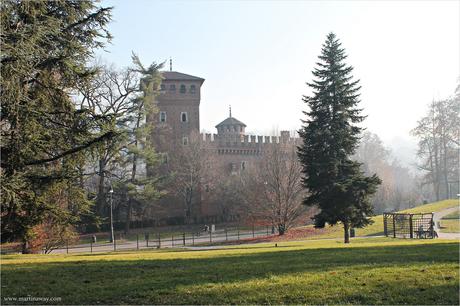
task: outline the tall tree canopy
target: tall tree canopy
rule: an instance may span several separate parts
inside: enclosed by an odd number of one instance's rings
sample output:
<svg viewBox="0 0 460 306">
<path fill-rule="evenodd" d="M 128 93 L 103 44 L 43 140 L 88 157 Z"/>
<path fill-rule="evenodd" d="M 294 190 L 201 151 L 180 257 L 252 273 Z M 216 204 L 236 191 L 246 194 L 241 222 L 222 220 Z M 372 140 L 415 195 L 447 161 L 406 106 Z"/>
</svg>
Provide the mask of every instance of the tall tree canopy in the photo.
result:
<svg viewBox="0 0 460 306">
<path fill-rule="evenodd" d="M 112 136 L 113 132 L 109 130 L 100 130 L 97 123 L 102 120 L 111 120 L 110 117 L 94 116 L 84 108 L 78 110 L 73 102 L 75 88 L 80 84 L 90 80 L 95 72 L 85 66 L 96 48 L 103 47 L 105 42 L 111 38 L 105 27 L 110 20 L 110 8 L 102 8 L 95 5 L 94 1 L 82 0 L 38 1 L 1 1 L 1 73 L 2 77 L 1 100 L 1 138 L 2 212 L 2 241 L 20 238 L 24 243 L 24 251 L 31 236 L 31 229 L 42 221 L 46 215 L 53 211 L 56 216 L 61 214 L 55 210 L 63 206 L 52 202 L 45 194 L 56 184 L 60 184 L 69 199 L 65 209 L 75 214 L 87 202 L 83 200 L 81 191 L 75 188 L 76 165 L 83 163 L 84 156 L 82 152 L 97 143 Z"/>
<path fill-rule="evenodd" d="M 321 210 L 314 218 L 316 227 L 324 227 L 327 223 L 333 225 L 339 222 L 343 223 L 345 243 L 349 242 L 349 227 L 363 227 L 371 222 L 372 208 L 369 197 L 375 192 L 380 180 L 376 175 L 367 178 L 360 168 L 361 164 L 351 159 L 359 142 L 359 136 L 362 130 L 357 124 L 365 119 L 358 107 L 359 101 L 359 90 L 358 81 L 352 81 L 352 66 L 347 66 L 344 61 L 347 56 L 335 34 L 329 33 L 324 43 L 317 67 L 313 72 L 315 78 L 312 83 L 306 83 L 313 91 L 312 96 L 305 96 L 303 100 L 309 107 L 309 111 L 303 113 L 307 116 L 299 133 L 304 142 L 299 148 L 298 153 L 303 169 L 303 186 L 307 189 L 308 193 L 303 203 L 310 206 L 317 205 Z"/>
<path fill-rule="evenodd" d="M 423 172 L 423 179 L 422 184 L 433 187 L 434 199 L 438 201 L 443 199 L 454 198 L 459 192 L 459 182 L 460 118 L 460 84 L 454 96 L 450 98 L 433 102 L 430 106 L 426 116 L 417 122 L 417 126 L 412 130 L 412 134 L 418 138 L 418 148 L 417 155 L 419 159 L 418 167 Z"/>
</svg>

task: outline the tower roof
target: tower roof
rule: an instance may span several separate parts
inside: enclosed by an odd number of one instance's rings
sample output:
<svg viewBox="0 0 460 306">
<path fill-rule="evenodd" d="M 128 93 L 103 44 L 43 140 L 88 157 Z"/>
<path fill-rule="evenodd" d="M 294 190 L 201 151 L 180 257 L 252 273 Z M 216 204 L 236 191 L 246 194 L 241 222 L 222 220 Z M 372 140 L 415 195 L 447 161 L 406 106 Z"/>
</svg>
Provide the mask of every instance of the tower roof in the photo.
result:
<svg viewBox="0 0 460 306">
<path fill-rule="evenodd" d="M 238 120 L 237 119 L 232 117 L 229 117 L 223 121 L 217 125 L 216 124 L 216 128 L 217 128 L 221 126 L 232 125 L 240 125 L 246 127 L 246 125 L 242 122 Z"/>
<path fill-rule="evenodd" d="M 186 80 L 191 81 L 195 80 L 196 81 L 200 81 L 202 84 L 204 81 L 204 79 L 202 78 L 186 74 L 174 71 L 162 71 L 161 73 L 163 77 L 163 79 L 168 80 L 179 81 Z"/>
</svg>

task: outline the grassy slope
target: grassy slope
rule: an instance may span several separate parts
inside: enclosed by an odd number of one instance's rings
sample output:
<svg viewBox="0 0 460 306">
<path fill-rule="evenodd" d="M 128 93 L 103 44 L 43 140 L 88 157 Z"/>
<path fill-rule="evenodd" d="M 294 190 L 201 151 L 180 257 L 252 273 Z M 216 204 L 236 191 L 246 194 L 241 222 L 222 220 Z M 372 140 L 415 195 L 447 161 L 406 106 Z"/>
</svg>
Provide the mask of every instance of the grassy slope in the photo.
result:
<svg viewBox="0 0 460 306">
<path fill-rule="evenodd" d="M 448 208 L 458 206 L 458 200 L 446 200 L 419 206 L 417 207 L 401 211 L 407 213 L 425 213 L 436 212 L 441 211 Z M 356 236 L 368 236 L 383 235 L 383 215 L 379 215 L 372 218 L 374 223 L 362 229 L 356 229 Z M 336 238 L 343 237 L 343 227 L 339 225 L 328 227 L 327 232 L 317 236 L 323 238 Z"/>
<path fill-rule="evenodd" d="M 64 255 L 12 255 L 2 256 L 2 303 L 8 304 L 4 297 L 36 296 L 41 297 L 62 297 L 63 304 L 145 304 L 246 304 L 250 303 L 263 304 L 297 303 L 318 304 L 344 304 L 348 303 L 367 304 L 459 304 L 459 285 L 458 243 L 439 240 L 403 240 L 383 238 L 355 239 L 349 246 L 333 240 L 279 243 L 276 248 L 271 244 L 260 244 L 205 251 L 152 251 L 121 253 Z"/>
<path fill-rule="evenodd" d="M 444 232 L 453 233 L 457 232 L 456 233 L 460 232 L 460 208 L 458 208 L 457 211 L 443 217 L 441 221 L 441 225 L 443 233 Z"/>
</svg>

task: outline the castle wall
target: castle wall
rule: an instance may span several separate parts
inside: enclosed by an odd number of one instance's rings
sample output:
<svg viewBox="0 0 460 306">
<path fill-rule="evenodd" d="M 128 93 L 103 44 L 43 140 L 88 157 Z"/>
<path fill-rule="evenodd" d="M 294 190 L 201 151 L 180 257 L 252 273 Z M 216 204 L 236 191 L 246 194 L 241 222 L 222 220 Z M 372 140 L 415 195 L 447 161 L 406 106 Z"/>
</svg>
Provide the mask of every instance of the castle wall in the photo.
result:
<svg viewBox="0 0 460 306">
<path fill-rule="evenodd" d="M 162 82 L 160 95 L 156 99 L 157 113 L 148 116 L 148 121 L 153 123 L 154 129 L 151 138 L 157 151 L 161 153 L 173 152 L 183 145 L 183 138 L 187 136 L 190 141 L 192 133 L 198 134 L 200 129 L 200 118 L 199 109 L 203 79 L 175 72 L 165 72 L 165 78 Z M 286 143 L 298 144 L 298 139 L 290 137 L 289 131 L 281 131 L 281 136 L 251 135 L 245 135 L 245 124 L 232 117 L 230 112 L 230 117 L 218 125 L 218 134 L 201 134 L 202 143 L 212 152 L 212 159 L 216 162 L 224 180 L 225 175 L 236 175 L 247 168 L 254 166 L 264 158 L 264 154 L 271 146 Z M 185 206 L 182 197 L 169 194 L 153 206 L 150 214 L 156 218 L 183 217 Z M 196 194 L 196 209 L 193 214 L 200 217 L 213 216 L 222 214 L 211 195 L 206 190 L 206 186 L 201 186 Z M 165 174 L 169 172 L 168 164 L 163 164 L 157 171 Z M 161 112 L 165 112 L 167 121 L 161 122 L 160 117 Z M 181 116 L 183 112 L 187 112 L 187 121 L 183 123 Z"/>
</svg>

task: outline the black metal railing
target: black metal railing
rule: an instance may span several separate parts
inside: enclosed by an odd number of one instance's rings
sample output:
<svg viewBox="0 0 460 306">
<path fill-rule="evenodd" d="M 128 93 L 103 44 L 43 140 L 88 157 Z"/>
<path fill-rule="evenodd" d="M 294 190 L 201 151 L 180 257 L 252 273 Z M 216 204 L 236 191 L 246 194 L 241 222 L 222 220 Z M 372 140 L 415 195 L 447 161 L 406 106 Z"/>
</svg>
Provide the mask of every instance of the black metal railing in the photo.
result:
<svg viewBox="0 0 460 306">
<path fill-rule="evenodd" d="M 435 214 L 431 213 L 418 213 L 414 214 L 406 213 L 383 213 L 384 235 L 388 237 L 401 238 L 407 238 L 430 239 L 437 237 L 437 235 L 433 218 Z"/>
<path fill-rule="evenodd" d="M 277 234 L 276 228 L 267 226 L 262 227 L 251 226 L 247 227 L 225 228 L 213 231 L 183 232 L 172 232 L 168 233 L 162 232 L 146 232 L 142 234 L 136 234 L 128 239 L 122 239 L 123 235 L 116 232 L 113 243 L 107 242 L 97 242 L 92 240 L 87 243 L 79 244 L 71 244 L 67 243 L 59 248 L 54 248 L 50 253 L 57 253 L 106 252 L 122 250 L 136 250 L 158 248 L 185 247 L 218 245 L 220 243 L 224 244 L 228 242 L 233 242 L 270 237 Z"/>
</svg>

